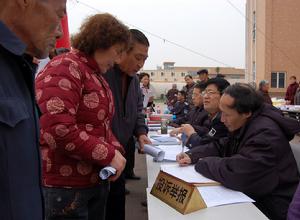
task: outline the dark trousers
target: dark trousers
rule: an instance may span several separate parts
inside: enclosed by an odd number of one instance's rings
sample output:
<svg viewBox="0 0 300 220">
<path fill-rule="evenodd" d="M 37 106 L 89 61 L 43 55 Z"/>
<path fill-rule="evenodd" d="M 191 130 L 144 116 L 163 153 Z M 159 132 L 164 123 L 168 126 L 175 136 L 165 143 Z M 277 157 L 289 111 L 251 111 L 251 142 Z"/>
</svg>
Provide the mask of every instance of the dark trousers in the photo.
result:
<svg viewBox="0 0 300 220">
<path fill-rule="evenodd" d="M 132 136 L 125 147 L 125 151 L 126 165 L 125 169 L 123 173 L 115 182 L 111 182 L 110 186 L 110 190 L 107 203 L 106 216 L 106 220 L 125 220 L 125 175 L 131 175 L 133 172 L 134 165 L 135 159 L 135 140 Z"/>
<path fill-rule="evenodd" d="M 107 202 L 106 213 L 106 220 L 125 220 L 125 178 L 123 173 L 115 182 L 111 182 L 110 186 L 110 190 Z"/>
<path fill-rule="evenodd" d="M 44 187 L 45 204 L 46 220 L 63 220 L 67 219 L 74 220 L 105 220 L 105 210 L 107 198 L 109 190 L 109 185 L 108 181 L 105 181 L 95 187 L 79 189 L 73 188 L 70 189 L 66 188 L 54 188 Z"/>
<path fill-rule="evenodd" d="M 125 150 L 126 154 L 125 155 L 126 161 L 126 165 L 124 171 L 125 175 L 132 175 L 134 171 L 133 172 L 135 161 L 135 141 L 134 137 L 131 137 L 128 142 L 126 146 L 125 145 Z"/>
</svg>

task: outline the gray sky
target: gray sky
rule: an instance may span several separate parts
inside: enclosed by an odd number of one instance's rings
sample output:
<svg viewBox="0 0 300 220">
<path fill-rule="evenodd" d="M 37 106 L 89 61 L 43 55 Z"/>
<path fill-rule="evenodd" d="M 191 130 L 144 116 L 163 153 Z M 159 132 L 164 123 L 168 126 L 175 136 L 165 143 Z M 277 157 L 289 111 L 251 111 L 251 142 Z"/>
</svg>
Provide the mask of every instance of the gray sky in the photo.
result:
<svg viewBox="0 0 300 220">
<path fill-rule="evenodd" d="M 88 16 L 98 12 L 86 6 L 89 5 L 97 9 L 101 12 L 107 12 L 113 14 L 131 28 L 137 28 L 144 31 L 150 42 L 149 57 L 145 64 L 144 69 L 155 69 L 157 65 L 161 65 L 165 61 L 174 61 L 176 66 L 225 66 L 204 58 L 196 54 L 176 46 L 167 41 L 170 41 L 215 59 L 230 66 L 244 68 L 245 60 L 245 18 L 227 2 L 229 1 L 241 11 L 245 14 L 245 0 L 141 0 L 68 0 L 68 13 L 70 33 L 76 33 L 82 21 Z M 147 32 L 157 35 L 167 40 L 165 41 L 153 36 Z"/>
</svg>

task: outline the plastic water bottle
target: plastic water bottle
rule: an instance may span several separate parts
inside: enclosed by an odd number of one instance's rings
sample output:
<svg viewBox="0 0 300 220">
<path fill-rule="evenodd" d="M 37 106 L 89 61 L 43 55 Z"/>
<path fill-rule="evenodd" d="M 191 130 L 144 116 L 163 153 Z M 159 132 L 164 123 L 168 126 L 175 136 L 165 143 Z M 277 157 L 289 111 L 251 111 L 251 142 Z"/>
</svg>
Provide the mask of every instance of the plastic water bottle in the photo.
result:
<svg viewBox="0 0 300 220">
<path fill-rule="evenodd" d="M 162 118 L 164 119 L 161 120 L 161 134 L 168 134 L 168 126 L 167 119 Z"/>
<path fill-rule="evenodd" d="M 157 111 L 156 109 L 157 114 L 161 114 L 160 106 L 157 106 Z"/>
</svg>

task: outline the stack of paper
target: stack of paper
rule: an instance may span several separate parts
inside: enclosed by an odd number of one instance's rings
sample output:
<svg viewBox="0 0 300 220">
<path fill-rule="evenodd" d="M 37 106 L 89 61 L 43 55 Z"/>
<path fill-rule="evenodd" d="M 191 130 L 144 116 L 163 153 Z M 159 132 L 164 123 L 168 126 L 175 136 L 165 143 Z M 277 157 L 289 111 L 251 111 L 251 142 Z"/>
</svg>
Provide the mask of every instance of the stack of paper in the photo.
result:
<svg viewBox="0 0 300 220">
<path fill-rule="evenodd" d="M 215 185 L 219 184 L 219 183 L 213 180 L 209 179 L 205 177 L 199 173 L 195 171 L 194 166 L 195 165 L 185 166 L 180 166 L 177 164 L 175 165 L 161 165 L 161 170 L 186 182 L 191 183 L 197 185 Z"/>
<path fill-rule="evenodd" d="M 154 124 L 153 126 L 149 125 L 148 126 L 149 131 L 160 131 L 161 129 L 161 125 L 160 124 L 158 125 Z M 168 128 L 168 131 L 172 131 L 170 130 L 174 129 L 174 127 L 168 126 L 167 130 Z"/>
<path fill-rule="evenodd" d="M 164 160 L 169 161 L 176 161 L 176 156 L 182 152 L 185 152 L 189 150 L 187 147 L 184 147 L 183 149 L 182 145 L 159 145 L 158 147 L 165 152 Z"/>
<path fill-rule="evenodd" d="M 179 139 L 178 138 L 169 136 L 169 134 L 162 134 L 158 135 L 150 135 L 150 139 L 153 145 L 177 145 L 181 143 Z"/>
<path fill-rule="evenodd" d="M 144 145 L 144 152 L 147 154 L 152 156 L 156 162 L 167 161 L 171 161 L 175 162 L 176 160 L 176 156 L 182 152 L 188 151 L 188 149 L 189 148 L 185 147 L 183 149 L 181 145 L 160 145 L 156 146 L 152 145 L 146 145 L 148 144 Z"/>
<path fill-rule="evenodd" d="M 255 201 L 250 198 L 242 192 L 236 191 L 226 188 L 222 186 L 203 186 L 201 187 L 197 187 L 207 207 L 211 207 L 223 205 L 236 203 L 255 202 Z"/>
</svg>

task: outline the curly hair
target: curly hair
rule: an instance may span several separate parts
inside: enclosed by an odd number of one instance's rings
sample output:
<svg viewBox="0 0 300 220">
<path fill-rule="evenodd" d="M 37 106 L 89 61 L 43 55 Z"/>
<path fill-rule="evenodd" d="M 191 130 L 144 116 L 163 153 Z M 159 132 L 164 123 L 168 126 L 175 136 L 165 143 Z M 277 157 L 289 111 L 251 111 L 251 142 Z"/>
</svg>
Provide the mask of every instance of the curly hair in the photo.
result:
<svg viewBox="0 0 300 220">
<path fill-rule="evenodd" d="M 89 55 L 93 55 L 97 49 L 107 49 L 116 44 L 120 44 L 124 45 L 124 50 L 127 50 L 130 38 L 130 33 L 128 27 L 121 22 L 113 16 L 107 13 L 102 14 L 97 14 L 87 18 L 83 24 L 81 25 L 79 33 L 74 36 L 72 40 L 72 46 L 77 49 Z"/>
</svg>

